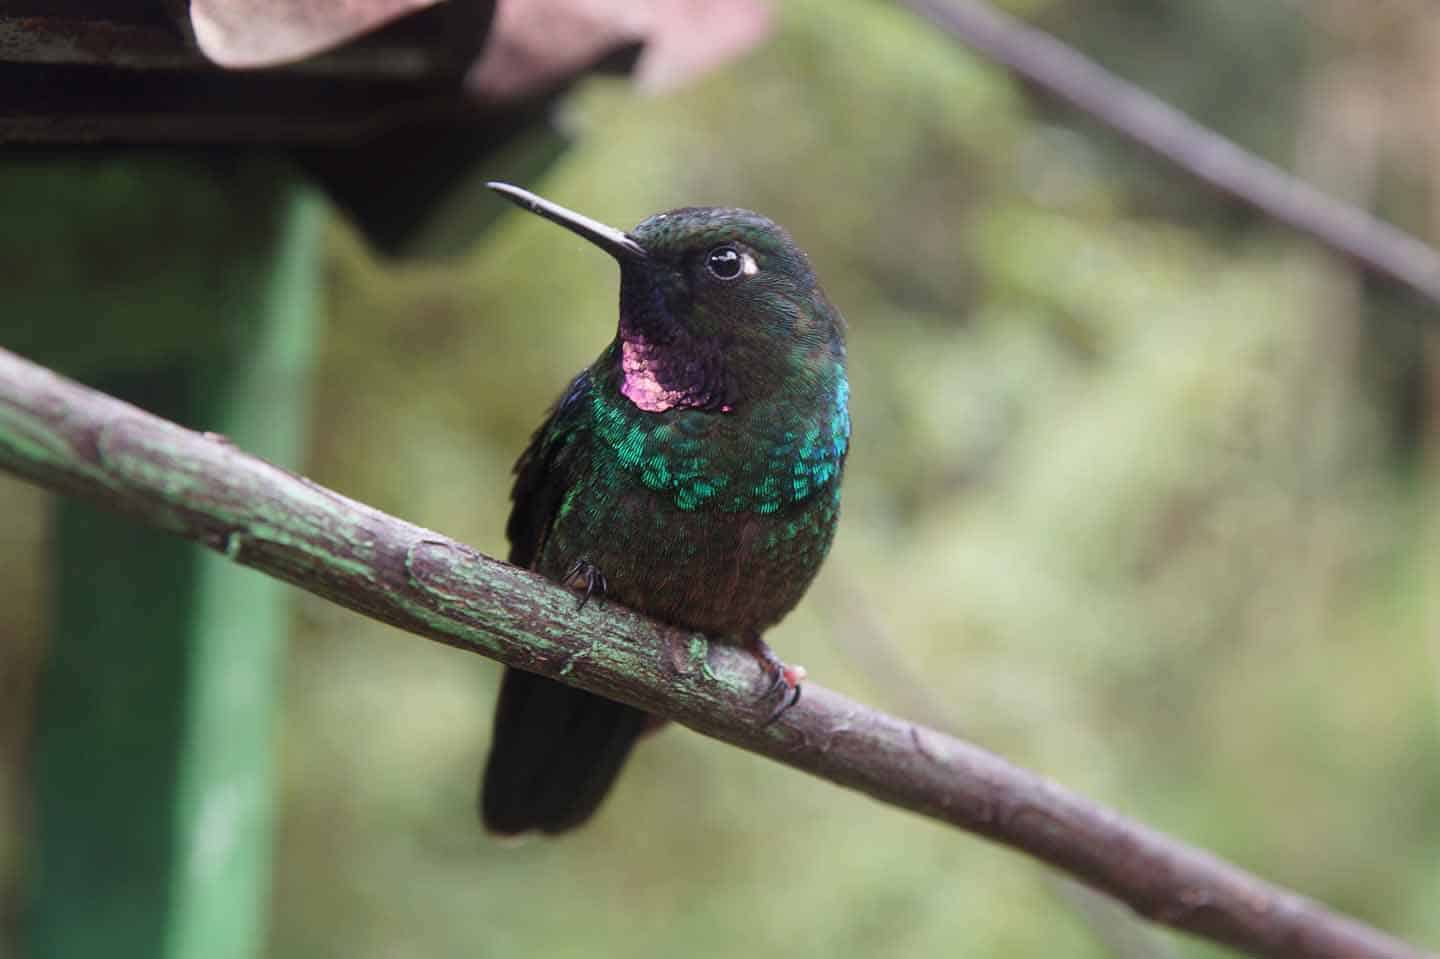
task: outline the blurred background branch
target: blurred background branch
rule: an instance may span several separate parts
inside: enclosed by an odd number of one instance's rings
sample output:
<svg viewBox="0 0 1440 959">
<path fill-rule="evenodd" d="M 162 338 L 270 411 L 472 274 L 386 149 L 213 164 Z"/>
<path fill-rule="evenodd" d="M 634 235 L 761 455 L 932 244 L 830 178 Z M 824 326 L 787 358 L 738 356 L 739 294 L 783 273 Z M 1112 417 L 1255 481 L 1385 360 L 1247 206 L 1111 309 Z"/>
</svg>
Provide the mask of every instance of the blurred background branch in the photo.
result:
<svg viewBox="0 0 1440 959">
<path fill-rule="evenodd" d="M 0 350 L 0 466 L 57 491 L 81 496 L 210 547 L 239 562 L 396 627 L 615 697 L 772 759 L 1026 852 L 1125 902 L 1144 916 L 1260 956 L 1364 955 L 1381 959 L 1419 959 L 1423 952 L 1105 809 L 964 742 L 864 706 L 815 684 L 778 724 L 763 725 L 765 677 L 748 653 L 667 629 L 614 606 L 577 610 L 572 592 L 441 536 L 371 509 L 241 452 L 222 437 L 194 433 Z"/>
<path fill-rule="evenodd" d="M 904 4 L 942 30 L 1015 71 L 1027 81 L 1168 160 L 1218 190 L 1307 235 L 1376 274 L 1402 284 L 1436 304 L 1440 304 L 1440 252 L 1358 207 L 1331 197 L 1190 118 L 1147 91 L 1116 76 L 1066 44 L 978 0 L 903 0 Z"/>
</svg>

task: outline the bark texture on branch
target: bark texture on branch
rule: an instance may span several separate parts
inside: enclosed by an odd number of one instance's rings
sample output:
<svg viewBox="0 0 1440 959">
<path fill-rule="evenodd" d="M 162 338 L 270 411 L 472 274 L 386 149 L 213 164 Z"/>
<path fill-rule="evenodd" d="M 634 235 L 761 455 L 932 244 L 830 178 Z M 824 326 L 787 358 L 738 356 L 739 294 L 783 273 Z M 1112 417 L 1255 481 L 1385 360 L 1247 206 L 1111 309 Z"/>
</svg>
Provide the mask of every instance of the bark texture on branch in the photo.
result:
<svg viewBox="0 0 1440 959">
<path fill-rule="evenodd" d="M 244 564 L 401 629 L 549 676 L 663 715 L 701 732 L 899 806 L 1020 849 L 1123 901 L 1144 916 L 1263 957 L 1420 957 L 1428 954 L 1105 809 L 965 742 L 875 710 L 811 683 L 801 702 L 770 727 L 762 724 L 769 704 L 758 701 L 766 681 L 752 656 L 599 601 L 579 610 L 573 593 L 531 573 L 491 559 L 443 535 L 406 523 L 248 455 L 221 438 L 183 429 L 0 350 L 0 466 L 47 487 L 94 501 L 209 546 Z"/>
</svg>

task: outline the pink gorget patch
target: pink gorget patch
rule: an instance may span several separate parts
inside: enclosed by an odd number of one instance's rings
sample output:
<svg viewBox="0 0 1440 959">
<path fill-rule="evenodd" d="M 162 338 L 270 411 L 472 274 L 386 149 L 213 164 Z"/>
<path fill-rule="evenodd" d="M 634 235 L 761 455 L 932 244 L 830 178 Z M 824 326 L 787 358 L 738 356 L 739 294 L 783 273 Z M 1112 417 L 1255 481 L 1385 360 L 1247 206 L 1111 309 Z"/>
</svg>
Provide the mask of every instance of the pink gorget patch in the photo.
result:
<svg viewBox="0 0 1440 959">
<path fill-rule="evenodd" d="M 620 392 L 640 409 L 649 412 L 662 412 L 683 404 L 685 397 L 682 392 L 666 388 L 658 379 L 651 357 L 651 348 L 642 341 L 623 340 L 622 345 L 622 369 L 624 377 Z"/>
<path fill-rule="evenodd" d="M 662 412 L 679 407 L 683 408 L 701 405 L 687 391 L 669 388 L 659 380 L 657 373 L 658 364 L 653 359 L 653 348 L 642 340 L 624 339 L 622 343 L 622 371 L 624 375 L 621 391 L 636 407 L 647 412 Z M 721 406 L 721 412 L 730 412 L 730 405 Z"/>
</svg>

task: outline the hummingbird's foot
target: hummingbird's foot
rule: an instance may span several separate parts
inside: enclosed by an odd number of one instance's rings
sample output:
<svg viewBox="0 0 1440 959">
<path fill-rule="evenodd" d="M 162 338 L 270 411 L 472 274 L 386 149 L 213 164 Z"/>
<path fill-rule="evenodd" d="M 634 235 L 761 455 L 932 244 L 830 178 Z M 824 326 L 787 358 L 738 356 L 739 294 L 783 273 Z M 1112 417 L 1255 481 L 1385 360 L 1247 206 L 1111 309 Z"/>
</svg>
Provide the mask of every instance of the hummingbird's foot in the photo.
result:
<svg viewBox="0 0 1440 959">
<path fill-rule="evenodd" d="M 577 611 L 584 608 L 594 594 L 604 595 L 609 588 L 604 573 L 597 567 L 583 559 L 575 562 L 565 576 L 563 582 L 572 589 L 583 591 L 577 606 Z"/>
<path fill-rule="evenodd" d="M 793 693 L 788 691 L 782 700 L 771 712 L 762 725 L 769 726 L 777 721 L 790 709 L 800 702 L 802 687 L 797 683 L 793 688 Z"/>
<path fill-rule="evenodd" d="M 799 702 L 802 690 L 801 684 L 809 674 L 803 666 L 784 663 L 760 636 L 751 637 L 748 647 L 763 668 L 771 677 L 771 681 L 761 699 L 768 699 L 777 693 L 781 694 L 780 702 L 763 723 L 766 727 L 778 720 L 782 715 Z"/>
</svg>

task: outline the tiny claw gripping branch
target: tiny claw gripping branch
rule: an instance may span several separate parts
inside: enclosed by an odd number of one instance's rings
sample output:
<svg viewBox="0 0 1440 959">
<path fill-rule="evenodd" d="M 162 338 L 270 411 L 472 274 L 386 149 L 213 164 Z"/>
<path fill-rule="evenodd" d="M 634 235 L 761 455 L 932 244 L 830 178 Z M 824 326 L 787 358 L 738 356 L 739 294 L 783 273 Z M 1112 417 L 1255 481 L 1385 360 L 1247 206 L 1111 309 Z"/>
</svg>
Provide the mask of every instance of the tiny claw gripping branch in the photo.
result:
<svg viewBox="0 0 1440 959">
<path fill-rule="evenodd" d="M 786 712 L 800 701 L 802 690 L 801 684 L 808 676 L 807 670 L 801 665 L 784 663 L 758 634 L 750 638 L 747 647 L 772 679 L 760 699 L 768 699 L 777 693 L 781 694 L 781 700 L 762 724 L 768 726 L 779 720 Z"/>
<path fill-rule="evenodd" d="M 583 559 L 574 562 L 563 581 L 573 589 L 583 591 L 577 606 L 577 611 L 584 608 L 595 594 L 602 596 L 608 591 L 608 584 L 602 570 Z"/>
</svg>

